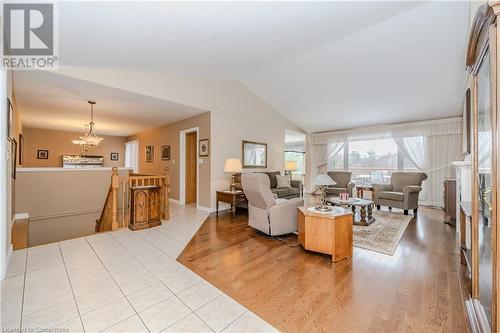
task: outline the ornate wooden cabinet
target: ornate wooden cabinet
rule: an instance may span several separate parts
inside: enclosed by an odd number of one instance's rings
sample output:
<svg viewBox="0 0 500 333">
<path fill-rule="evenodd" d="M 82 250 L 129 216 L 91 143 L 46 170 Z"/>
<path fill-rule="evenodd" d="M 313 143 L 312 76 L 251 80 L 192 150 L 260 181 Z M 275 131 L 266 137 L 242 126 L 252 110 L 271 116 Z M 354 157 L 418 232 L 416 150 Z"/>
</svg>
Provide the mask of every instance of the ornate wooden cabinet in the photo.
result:
<svg viewBox="0 0 500 333">
<path fill-rule="evenodd" d="M 499 207 L 498 190 L 498 144 L 499 140 L 498 123 L 500 113 L 498 107 L 497 99 L 499 87 L 497 83 L 500 75 L 498 68 L 498 49 L 499 31 L 497 27 L 497 17 L 500 13 L 500 2 L 491 2 L 480 7 L 476 14 L 469 39 L 466 62 L 469 73 L 468 86 L 466 96 L 470 96 L 470 105 L 472 112 L 470 119 L 465 117 L 464 122 L 472 124 L 471 157 L 472 165 L 471 186 L 472 190 L 470 238 L 471 245 L 470 254 L 470 266 L 467 273 L 470 282 L 466 284 L 466 306 L 469 322 L 473 332 L 497 332 L 500 328 L 498 324 L 499 313 L 498 298 L 499 275 L 498 254 L 499 253 L 497 208 Z"/>
<path fill-rule="evenodd" d="M 161 186 L 137 186 L 130 188 L 130 196 L 131 200 L 130 213 L 130 221 L 129 228 L 132 230 L 139 230 L 156 226 L 161 225 Z"/>
</svg>

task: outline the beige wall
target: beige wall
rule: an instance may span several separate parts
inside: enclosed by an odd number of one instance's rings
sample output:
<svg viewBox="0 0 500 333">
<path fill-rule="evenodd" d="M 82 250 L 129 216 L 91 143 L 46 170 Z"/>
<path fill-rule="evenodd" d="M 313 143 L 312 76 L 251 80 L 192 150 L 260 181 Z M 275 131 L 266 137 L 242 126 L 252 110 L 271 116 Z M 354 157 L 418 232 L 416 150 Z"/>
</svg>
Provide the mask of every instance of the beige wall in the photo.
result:
<svg viewBox="0 0 500 333">
<path fill-rule="evenodd" d="M 284 172 L 284 163 L 285 125 L 279 125 L 269 122 L 255 119 L 251 120 L 244 118 L 227 116 L 222 114 L 212 113 L 211 125 L 212 127 L 212 192 L 211 207 L 215 208 L 215 190 L 226 189 L 230 186 L 231 176 L 223 171 L 225 160 L 229 158 L 237 158 L 241 160 L 242 156 L 242 140 L 261 142 L 267 144 L 268 154 L 267 169 L 245 169 L 244 172 L 251 172 L 267 170 Z"/>
<path fill-rule="evenodd" d="M 23 167 L 62 167 L 62 162 L 61 155 L 68 154 L 81 154 L 80 148 L 71 142 L 83 134 L 81 133 L 31 128 L 24 128 L 23 132 L 24 140 L 24 156 Z M 104 157 L 104 166 L 109 167 L 115 166 L 120 167 L 124 167 L 125 137 L 103 136 L 104 140 L 96 147 L 90 148 L 86 154 L 89 155 L 99 155 Z M 41 159 L 37 159 L 37 150 L 49 150 L 49 159 L 45 160 Z M 113 151 L 119 153 L 119 161 L 110 161 L 110 155 Z"/>
<path fill-rule="evenodd" d="M 179 185 L 180 131 L 197 127 L 199 128 L 199 135 L 198 140 L 208 138 L 211 142 L 211 122 L 210 111 L 200 115 L 167 125 L 150 130 L 128 137 L 127 141 L 139 140 L 139 172 L 149 174 L 164 174 L 165 167 L 169 167 L 171 183 L 171 189 L 170 196 L 172 199 L 179 200 Z M 199 173 L 199 205 L 206 207 L 210 207 L 211 188 L 210 184 L 211 156 L 207 157 L 199 157 L 198 161 Z M 155 154 L 154 162 L 145 162 L 144 150 L 146 145 L 153 145 Z M 171 159 L 168 161 L 162 161 L 160 157 L 161 145 L 171 145 Z"/>
<path fill-rule="evenodd" d="M 18 173 L 16 184 L 16 213 L 28 213 L 30 218 L 29 229 L 29 245 L 31 246 L 73 238 L 94 233 L 95 222 L 102 210 L 110 184 L 112 171 L 107 168 L 100 170 L 89 170 L 61 169 L 53 171 L 36 170 L 32 171 L 27 169 Z M 128 176 L 128 171 L 122 170 L 119 175 L 123 177 Z M 121 204 L 121 194 L 118 200 Z"/>
</svg>

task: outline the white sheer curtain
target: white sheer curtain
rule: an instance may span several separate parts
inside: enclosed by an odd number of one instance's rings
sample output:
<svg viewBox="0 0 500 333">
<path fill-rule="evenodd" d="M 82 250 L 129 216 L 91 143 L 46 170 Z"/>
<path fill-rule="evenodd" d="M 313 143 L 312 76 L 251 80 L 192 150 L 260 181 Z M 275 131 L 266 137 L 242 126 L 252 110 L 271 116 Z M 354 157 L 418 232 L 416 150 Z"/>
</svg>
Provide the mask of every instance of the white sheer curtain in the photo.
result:
<svg viewBox="0 0 500 333">
<path fill-rule="evenodd" d="M 428 178 L 423 185 L 423 190 L 419 198 L 422 204 L 439 207 L 443 207 L 443 183 L 445 179 L 451 177 L 453 171 L 450 167 L 450 161 L 459 160 L 462 158 L 462 135 L 452 134 L 454 135 L 442 135 L 393 138 L 396 144 L 405 157 L 413 163 L 418 169 L 427 174 Z"/>
<path fill-rule="evenodd" d="M 336 155 L 341 152 L 344 146 L 344 142 L 335 142 L 337 143 L 319 144 L 314 144 L 310 146 L 311 152 L 312 169 L 311 172 L 310 183 L 311 191 L 313 185 L 312 183 L 316 175 L 320 174 L 327 171 L 327 165 L 328 161 Z"/>
</svg>

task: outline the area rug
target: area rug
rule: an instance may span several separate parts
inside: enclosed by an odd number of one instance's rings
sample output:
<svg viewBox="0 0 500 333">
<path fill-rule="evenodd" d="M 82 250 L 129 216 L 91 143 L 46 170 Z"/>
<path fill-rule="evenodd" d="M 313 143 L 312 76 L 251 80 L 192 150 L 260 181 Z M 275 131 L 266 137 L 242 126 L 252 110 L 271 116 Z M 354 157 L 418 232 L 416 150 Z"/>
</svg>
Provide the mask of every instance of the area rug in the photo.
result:
<svg viewBox="0 0 500 333">
<path fill-rule="evenodd" d="M 353 245 L 359 247 L 389 255 L 393 255 L 396 250 L 401 239 L 412 217 L 401 213 L 380 211 L 374 211 L 375 222 L 368 226 L 353 226 Z"/>
</svg>

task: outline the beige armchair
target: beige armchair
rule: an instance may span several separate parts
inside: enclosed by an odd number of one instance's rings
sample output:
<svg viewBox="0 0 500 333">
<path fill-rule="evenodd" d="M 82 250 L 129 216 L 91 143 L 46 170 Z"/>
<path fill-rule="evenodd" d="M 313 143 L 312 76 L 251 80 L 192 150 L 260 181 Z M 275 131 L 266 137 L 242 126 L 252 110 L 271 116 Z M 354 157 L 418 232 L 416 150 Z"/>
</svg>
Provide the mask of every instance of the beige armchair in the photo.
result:
<svg viewBox="0 0 500 333">
<path fill-rule="evenodd" d="M 418 202 L 419 194 L 422 189 L 422 182 L 427 179 L 427 174 L 420 172 L 396 172 L 391 175 L 391 180 L 390 184 L 372 184 L 375 198 L 374 202 L 377 206 L 377 210 L 380 210 L 380 205 L 387 206 L 391 209 L 393 207 L 399 208 L 404 210 L 404 214 L 408 216 L 408 210 L 412 208 L 415 216 L 418 210 Z"/>
<path fill-rule="evenodd" d="M 353 189 L 355 185 L 351 180 L 351 172 L 345 171 L 330 171 L 326 173 L 338 184 L 332 186 L 327 189 L 327 195 L 338 195 L 343 192 L 348 192 L 350 197 L 352 195 Z"/>
<path fill-rule="evenodd" d="M 252 173 L 243 173 L 241 177 L 242 188 L 248 201 L 249 221 L 250 226 L 266 234 L 273 236 L 281 235 L 291 233 L 297 231 L 297 207 L 304 205 L 304 200 L 299 198 L 287 200 L 283 199 L 276 199 L 270 188 L 270 181 L 268 176 L 264 174 Z"/>
</svg>

